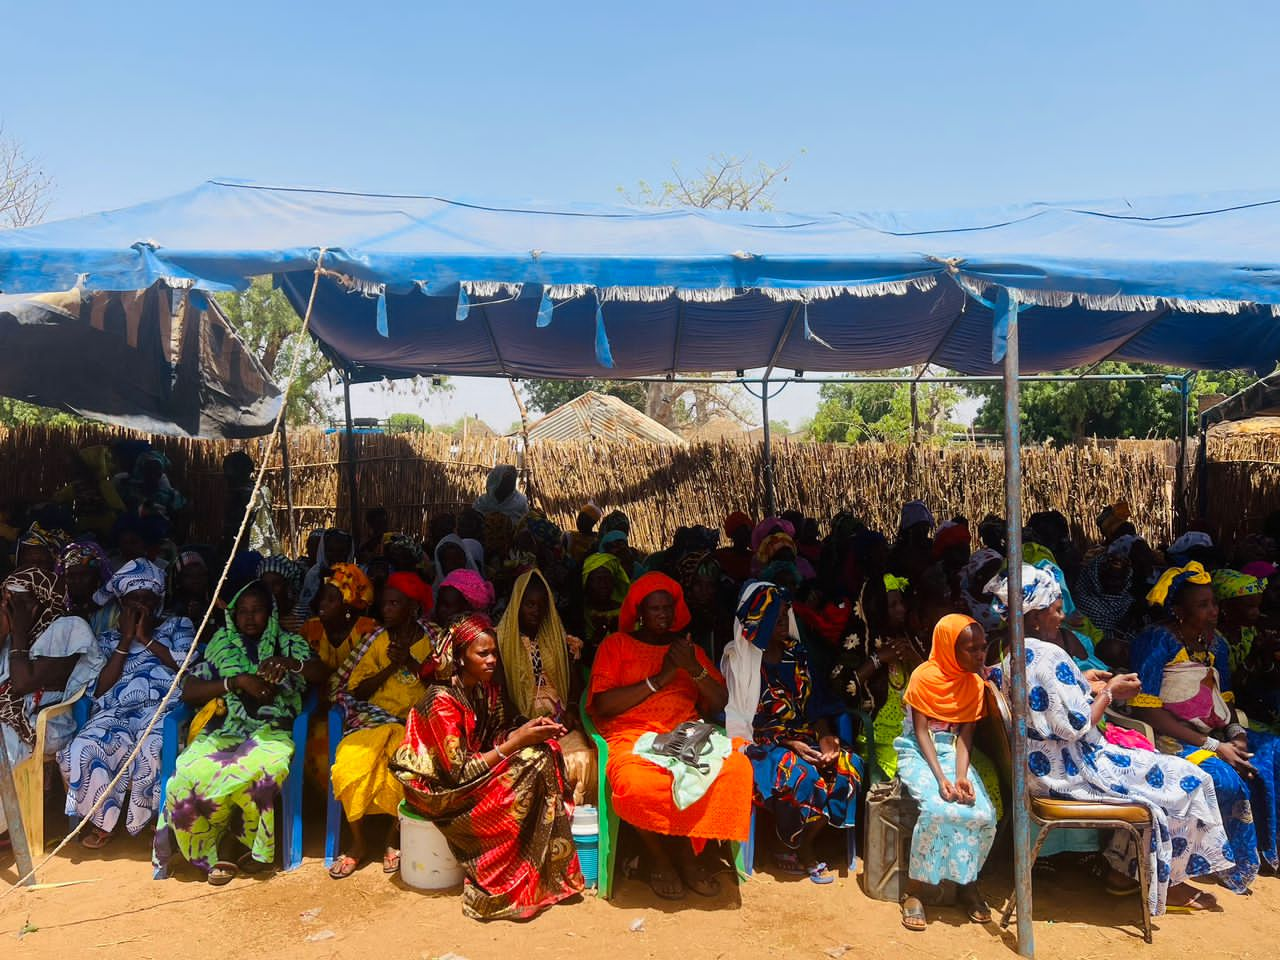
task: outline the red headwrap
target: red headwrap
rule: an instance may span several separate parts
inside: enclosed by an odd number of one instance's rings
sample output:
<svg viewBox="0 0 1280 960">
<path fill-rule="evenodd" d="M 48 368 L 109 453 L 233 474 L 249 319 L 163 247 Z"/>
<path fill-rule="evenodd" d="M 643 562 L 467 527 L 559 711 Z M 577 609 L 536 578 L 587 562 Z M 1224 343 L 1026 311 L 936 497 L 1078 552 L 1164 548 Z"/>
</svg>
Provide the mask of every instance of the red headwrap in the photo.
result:
<svg viewBox="0 0 1280 960">
<path fill-rule="evenodd" d="M 971 531 L 966 523 L 953 523 L 939 528 L 934 538 L 932 551 L 935 559 L 940 557 L 946 550 L 952 547 L 962 545 L 970 547 L 972 543 Z"/>
<path fill-rule="evenodd" d="M 401 571 L 391 574 L 386 581 L 386 586 L 395 589 L 420 605 L 424 614 L 430 611 L 433 605 L 433 595 L 430 587 L 421 577 L 414 573 Z"/>
<path fill-rule="evenodd" d="M 639 607 L 648 596 L 656 592 L 668 592 L 675 600 L 675 616 L 671 628 L 675 631 L 681 630 L 688 626 L 692 618 L 681 587 L 675 580 L 664 574 L 657 572 L 650 572 L 642 576 L 631 585 L 621 606 L 619 616 L 619 630 L 626 632 L 634 630 L 639 620 Z"/>
<path fill-rule="evenodd" d="M 731 538 L 736 530 L 744 525 L 750 528 L 754 527 L 754 522 L 750 516 L 744 512 L 740 511 L 734 511 L 727 516 L 723 524 L 723 528 L 726 534 Z"/>
<path fill-rule="evenodd" d="M 455 652 L 470 645 L 484 635 L 493 633 L 493 625 L 489 618 L 481 613 L 472 613 L 456 619 L 449 630 L 448 637 L 451 647 Z"/>
</svg>

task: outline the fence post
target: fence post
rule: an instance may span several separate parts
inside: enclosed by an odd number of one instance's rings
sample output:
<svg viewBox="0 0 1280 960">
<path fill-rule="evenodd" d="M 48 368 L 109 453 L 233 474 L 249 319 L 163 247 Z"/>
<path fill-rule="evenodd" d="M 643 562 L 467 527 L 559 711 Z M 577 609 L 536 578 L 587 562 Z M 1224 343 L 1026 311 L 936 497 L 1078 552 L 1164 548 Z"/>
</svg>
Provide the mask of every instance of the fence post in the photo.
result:
<svg viewBox="0 0 1280 960">
<path fill-rule="evenodd" d="M 289 556 L 294 557 L 299 556 L 299 551 L 294 504 L 294 495 L 289 442 L 285 420 L 283 417 L 280 423 L 279 440 L 282 462 L 283 483 L 287 510 L 289 545 Z"/>
<path fill-rule="evenodd" d="M 344 402 L 347 476 L 349 511 L 349 531 L 353 539 L 353 543 L 358 547 L 359 543 L 359 528 L 357 478 L 356 456 L 350 394 L 351 370 L 344 370 L 342 375 Z"/>
<path fill-rule="evenodd" d="M 776 510 L 774 477 L 774 469 L 771 446 L 771 430 L 769 420 L 769 382 L 767 374 L 761 382 L 762 433 L 763 439 L 762 448 L 764 480 L 765 516 L 774 516 Z"/>
</svg>

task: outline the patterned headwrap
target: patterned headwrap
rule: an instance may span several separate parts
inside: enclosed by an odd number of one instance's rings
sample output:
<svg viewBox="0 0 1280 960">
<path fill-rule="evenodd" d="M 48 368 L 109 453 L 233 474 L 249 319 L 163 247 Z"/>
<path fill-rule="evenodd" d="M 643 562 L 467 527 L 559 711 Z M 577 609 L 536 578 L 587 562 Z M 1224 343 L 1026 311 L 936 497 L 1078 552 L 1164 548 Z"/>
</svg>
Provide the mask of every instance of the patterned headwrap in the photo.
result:
<svg viewBox="0 0 1280 960">
<path fill-rule="evenodd" d="M 471 608 L 476 611 L 487 612 L 493 607 L 496 598 L 495 589 L 491 583 L 478 573 L 467 569 L 458 569 L 447 575 L 440 583 L 440 588 L 451 587 L 455 589 L 464 597 Z"/>
<path fill-rule="evenodd" d="M 1022 567 L 1022 608 L 1024 612 L 1031 612 L 1050 608 L 1054 603 L 1062 598 L 1062 593 L 1057 581 L 1049 570 L 1037 567 L 1024 563 Z M 1003 617 L 1007 614 L 1009 592 L 1008 575 L 1002 572 L 989 581 L 985 588 L 985 592 L 993 595 L 992 607 Z"/>
<path fill-rule="evenodd" d="M 540 510 L 531 509 L 521 522 L 520 527 L 528 531 L 538 545 L 548 549 L 555 549 L 560 546 L 563 536 L 563 532 L 560 527 L 546 517 Z"/>
<path fill-rule="evenodd" d="M 762 650 L 767 648 L 777 625 L 778 619 L 790 601 L 790 595 L 788 591 L 771 583 L 767 583 L 750 591 L 744 590 L 745 598 L 738 608 L 735 615 L 744 639 L 755 647 Z"/>
<path fill-rule="evenodd" d="M 1204 585 L 1212 583 L 1212 578 L 1200 563 L 1194 561 L 1183 567 L 1173 567 L 1166 569 L 1146 596 L 1148 603 L 1154 606 L 1161 606 L 1173 602 L 1182 588 L 1189 584 Z"/>
<path fill-rule="evenodd" d="M 374 599 L 373 585 L 365 573 L 354 563 L 339 563 L 334 565 L 324 583 L 335 587 L 341 594 L 344 602 L 355 611 L 365 611 Z"/>
<path fill-rule="evenodd" d="M 455 657 L 459 657 L 466 648 L 486 634 L 494 634 L 494 628 L 491 620 L 484 613 L 470 613 L 455 620 L 448 630 L 446 636 L 446 643 L 453 650 Z"/>
<path fill-rule="evenodd" d="M 1211 549 L 1214 545 L 1210 535 L 1202 531 L 1190 531 L 1180 536 L 1170 545 L 1168 553 L 1172 557 L 1183 557 L 1193 549 Z"/>
<path fill-rule="evenodd" d="M 894 591 L 904 592 L 910 585 L 909 579 L 905 577 L 901 577 L 886 573 L 883 577 L 883 583 L 886 593 Z"/>
<path fill-rule="evenodd" d="M 631 524 L 626 514 L 619 510 L 614 510 L 605 516 L 600 524 L 600 532 L 602 536 L 612 531 L 618 530 L 624 533 L 624 535 L 629 535 Z"/>
<path fill-rule="evenodd" d="M 677 566 L 677 578 L 683 589 L 688 590 L 693 582 L 700 577 L 710 577 L 717 580 L 720 573 L 720 567 L 713 554 L 705 549 L 688 553 L 680 561 Z"/>
<path fill-rule="evenodd" d="M 113 599 L 118 600 L 135 591 L 145 590 L 154 594 L 161 599 L 165 594 L 165 574 L 157 565 L 146 559 L 139 558 L 126 562 L 94 596 L 94 602 L 100 605 L 105 605 Z"/>
<path fill-rule="evenodd" d="M 384 553 L 390 549 L 402 550 L 409 553 L 413 558 L 416 564 L 421 564 L 425 556 L 425 551 L 420 541 L 403 533 L 387 533 L 383 539 L 383 545 Z"/>
<path fill-rule="evenodd" d="M 20 537 L 15 546 L 14 562 L 16 563 L 22 547 L 27 546 L 40 546 L 48 549 L 56 561 L 60 556 L 68 540 L 67 534 L 61 530 L 45 530 L 38 522 L 34 522 Z"/>
<path fill-rule="evenodd" d="M 1213 572 L 1211 577 L 1214 596 L 1220 601 L 1260 595 L 1264 593 L 1266 586 L 1264 582 L 1255 576 L 1249 575 L 1239 571 L 1228 569 L 1222 569 Z"/>
<path fill-rule="evenodd" d="M 1105 538 L 1110 539 L 1119 528 L 1129 521 L 1131 514 L 1130 506 L 1126 500 L 1121 500 L 1105 507 L 1098 516 L 1096 521 L 1101 532 Z"/>
<path fill-rule="evenodd" d="M 995 561 L 1003 561 L 1004 556 L 992 548 L 983 548 L 974 553 L 961 571 L 961 584 L 966 588 L 983 586 L 976 583 L 975 579 L 983 568 Z"/>
<path fill-rule="evenodd" d="M 33 627 L 33 639 L 41 635 L 53 621 L 66 614 L 64 597 L 57 588 L 58 580 L 53 574 L 38 568 L 27 568 L 13 573 L 0 584 L 0 589 L 13 593 L 27 593 L 32 595 L 36 602 Z"/>
<path fill-rule="evenodd" d="M 784 532 L 779 531 L 767 535 L 761 542 L 756 551 L 756 560 L 762 566 L 769 564 L 780 551 L 791 550 L 794 556 L 798 552 L 794 537 Z"/>
<path fill-rule="evenodd" d="M 70 570 L 81 567 L 88 567 L 97 573 L 102 585 L 110 578 L 112 571 L 107 555 L 100 545 L 92 541 L 70 543 L 63 552 L 55 572 L 60 577 Z"/>
<path fill-rule="evenodd" d="M 276 554 L 264 558 L 259 564 L 256 571 L 256 577 L 261 578 L 264 574 L 271 573 L 280 575 L 287 583 L 293 596 L 297 596 L 301 589 L 306 570 L 303 565 L 283 555 Z"/>
</svg>

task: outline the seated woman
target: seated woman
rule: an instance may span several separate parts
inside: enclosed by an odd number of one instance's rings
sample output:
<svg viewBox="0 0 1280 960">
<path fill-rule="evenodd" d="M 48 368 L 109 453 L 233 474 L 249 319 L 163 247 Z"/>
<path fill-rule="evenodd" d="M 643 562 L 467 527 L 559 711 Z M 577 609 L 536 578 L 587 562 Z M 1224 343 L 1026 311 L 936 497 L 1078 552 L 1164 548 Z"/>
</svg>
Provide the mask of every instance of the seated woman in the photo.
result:
<svg viewBox="0 0 1280 960">
<path fill-rule="evenodd" d="M 355 563 L 354 541 L 350 533 L 341 529 L 331 528 L 320 531 L 315 559 L 304 575 L 303 583 L 294 612 L 294 617 L 300 617 L 304 622 L 314 614 L 313 604 L 331 567 L 339 563 Z M 309 539 L 308 550 L 312 547 Z"/>
<path fill-rule="evenodd" d="M 616 631 L 620 608 L 632 581 L 618 558 L 612 554 L 597 552 L 587 557 L 582 568 L 583 602 L 582 620 L 589 660 L 593 655 L 605 638 Z"/>
<path fill-rule="evenodd" d="M 201 622 L 212 595 L 212 586 L 208 564 L 204 556 L 198 550 L 189 549 L 179 552 L 177 560 L 168 571 L 170 594 L 165 611 L 165 616 L 186 618 L 195 623 Z"/>
<path fill-rule="evenodd" d="M 1260 635 L 1259 627 L 1267 584 L 1257 577 L 1240 571 L 1224 569 L 1212 572 L 1212 582 L 1214 595 L 1220 606 L 1219 628 L 1228 645 L 1232 684 L 1239 705 L 1249 717 L 1251 727 L 1276 732 L 1280 727 L 1280 676 L 1273 653 Z"/>
<path fill-rule="evenodd" d="M 493 681 L 498 662 L 497 643 L 489 620 L 474 613 L 455 621 L 449 632 L 451 680 L 433 683 L 408 718 L 404 741 L 391 763 L 410 807 L 437 824 L 466 875 L 462 912 L 473 919 L 529 919 L 545 908 L 580 893 L 585 886 L 574 848 L 563 766 L 554 741 L 565 729 L 549 717 L 536 717 L 507 735 L 500 694 Z"/>
<path fill-rule="evenodd" d="M 1163 913 L 1210 909 L 1217 905 L 1212 895 L 1184 882 L 1193 877 L 1208 878 L 1232 866 L 1223 849 L 1229 849 L 1209 776 L 1183 759 L 1109 742 L 1097 728 L 1107 706 L 1140 693 L 1141 685 L 1136 674 L 1113 676 L 1080 670 L 1068 652 L 1042 634 L 1055 635 L 1062 616 L 1057 582 L 1048 571 L 1023 565 L 1029 754 L 1029 791 L 1035 796 L 1091 802 L 1142 804 L 1150 812 L 1155 828 L 1151 850 L 1136 851 L 1129 833 L 1117 830 L 1104 854 L 1111 867 L 1106 889 L 1116 895 L 1137 891 L 1138 854 L 1150 859 L 1149 911 L 1153 917 Z M 997 678 L 1007 698 L 1011 692 L 1007 656 Z M 1006 577 L 991 592 L 1007 603 L 1008 586 Z M 1095 832 L 1058 830 L 1054 834 Z"/>
<path fill-rule="evenodd" d="M 353 836 L 350 848 L 331 865 L 330 876 L 337 880 L 349 877 L 366 859 L 368 842 L 363 819 L 371 815 L 390 816 L 382 864 L 384 874 L 398 873 L 400 860 L 398 808 L 404 793 L 387 765 L 405 735 L 404 720 L 426 689 L 422 678 L 433 679 L 437 669 L 433 636 L 421 622 L 433 603 L 430 588 L 416 573 L 397 573 L 390 576 L 384 589 L 382 614 L 383 626 L 354 648 L 332 679 L 333 699 L 344 712 L 344 732 L 330 774 L 334 796 L 341 802 Z"/>
<path fill-rule="evenodd" d="M 606 639 L 597 653 L 590 680 L 589 709 L 609 748 L 607 775 L 613 806 L 620 818 L 636 827 L 651 859 L 650 883 L 658 897 L 681 900 L 687 887 L 704 896 L 716 896 L 721 884 L 698 863 L 691 840 L 746 840 L 749 830 L 753 775 L 749 760 L 736 750 L 730 752 L 718 774 L 693 804 L 683 806 L 674 802 L 672 773 L 635 752 L 636 743 L 644 733 L 666 734 L 683 722 L 719 715 L 728 700 L 723 678 L 693 641 L 680 634 L 691 618 L 678 583 L 657 572 L 643 575 L 631 587 L 620 611 L 619 631 Z"/>
<path fill-rule="evenodd" d="M 115 628 L 120 612 L 118 604 L 113 597 L 107 596 L 100 600 L 94 595 L 104 587 L 110 578 L 112 571 L 105 551 L 94 541 L 70 543 L 63 552 L 56 573 L 61 576 L 65 587 L 68 613 L 86 621 L 96 636 Z"/>
<path fill-rule="evenodd" d="M 65 547 L 67 538 L 61 530 L 46 530 L 36 521 L 20 536 L 16 543 L 14 557 L 14 570 L 19 571 L 34 567 L 49 573 L 54 573 L 59 558 Z"/>
<path fill-rule="evenodd" d="M 433 591 L 437 594 L 447 575 L 459 570 L 466 570 L 481 575 L 484 569 L 484 547 L 478 540 L 468 538 L 464 539 L 455 533 L 450 533 L 442 538 L 437 544 L 434 553 L 434 576 Z"/>
<path fill-rule="evenodd" d="M 1056 588 L 1054 592 L 1057 598 L 1042 618 L 1040 639 L 1054 643 L 1065 650 L 1079 669 L 1087 675 L 1092 671 L 1110 672 L 1109 666 L 1096 653 L 1095 643 L 1101 640 L 1102 634 L 1078 611 L 1066 582 L 1064 571 L 1052 560 L 1042 559 L 1033 563 L 1035 569 L 1049 574 L 1055 582 Z"/>
<path fill-rule="evenodd" d="M 1130 701 L 1134 716 L 1151 724 L 1157 735 L 1157 749 L 1184 757 L 1211 777 L 1236 866 L 1220 880 L 1232 892 L 1245 892 L 1258 872 L 1260 853 L 1273 869 L 1277 866 L 1276 835 L 1276 736 L 1248 731 L 1238 722 L 1233 707 L 1228 645 L 1216 628 L 1219 610 L 1213 594 L 1210 575 L 1196 562 L 1183 567 L 1167 569 L 1147 596 L 1150 604 L 1165 608 L 1166 618 L 1146 628 L 1131 642 L 1131 666 L 1142 682 L 1142 692 Z"/>
<path fill-rule="evenodd" d="M 266 584 L 273 594 L 277 610 L 284 612 L 280 619 L 282 628 L 291 633 L 300 633 L 307 619 L 297 615 L 296 608 L 306 570 L 303 565 L 281 554 L 275 554 L 264 558 L 258 565 L 256 576 Z"/>
<path fill-rule="evenodd" d="M 166 577 L 158 567 L 146 560 L 133 560 L 117 571 L 102 591 L 120 606 L 119 623 L 97 637 L 105 663 L 93 691 L 93 709 L 89 720 L 58 757 L 67 785 L 66 814 L 90 818 L 91 826 L 80 836 L 83 847 L 98 850 L 110 841 L 128 796 L 125 826 L 129 836 L 136 836 L 150 823 L 157 809 L 162 727 L 155 725 L 125 775 L 116 783 L 101 806 L 91 814 L 92 808 L 119 772 L 158 707 L 195 638 L 193 623 L 185 617 L 161 617 Z M 166 708 L 166 712 L 178 702 L 175 697 Z"/>
<path fill-rule="evenodd" d="M 317 596 L 317 614 L 306 621 L 300 633 L 320 661 L 331 671 L 337 670 L 346 660 L 350 653 L 378 628 L 377 621 L 365 615 L 373 599 L 373 586 L 363 571 L 354 563 L 340 563 L 334 565 L 324 580 Z"/>
<path fill-rule="evenodd" d="M 761 804 L 772 813 L 777 836 L 786 850 L 775 857 L 781 870 L 808 878 L 818 885 L 835 881 L 813 846 L 824 825 L 851 830 L 856 821 L 858 787 L 862 777 L 862 762 L 841 745 L 824 720 L 812 712 L 813 681 L 787 592 L 772 584 L 753 581 L 745 587 L 735 621 L 735 656 L 726 655 L 724 668 L 731 701 L 756 702 L 751 731 L 754 741 L 745 751 L 753 766 L 756 792 Z M 753 673 L 748 665 L 753 661 L 759 665 Z"/>
<path fill-rule="evenodd" d="M 12 765 L 26 760 L 35 748 L 37 715 L 40 710 L 62 702 L 88 686 L 98 674 L 104 661 L 96 639 L 84 619 L 67 615 L 62 591 L 53 574 L 35 566 L 14 572 L 0 584 L 0 696 L 0 749 L 5 749 Z M 75 722 L 70 712 L 51 719 L 46 730 L 45 750 L 52 754 L 66 745 L 74 734 Z M 7 834 L 8 824 L 0 804 L 0 835 Z"/>
<path fill-rule="evenodd" d="M 518 577 L 508 606 L 496 629 L 498 640 L 502 680 L 510 702 L 520 718 L 549 717 L 566 728 L 566 733 L 559 738 L 575 804 L 583 803 L 588 796 L 595 797 L 597 782 L 595 749 L 583 733 L 578 706 L 582 690 L 578 665 L 582 651 L 582 640 L 567 634 L 551 599 L 551 590 L 542 574 L 534 568 Z"/>
<path fill-rule="evenodd" d="M 1127 535 L 1111 543 L 1106 550 L 1085 563 L 1075 584 L 1074 598 L 1078 609 L 1102 635 L 1097 647 L 1097 655 L 1104 663 L 1121 665 L 1131 661 L 1129 646 L 1135 625 L 1142 613 L 1133 591 L 1135 579 L 1131 557 L 1137 538 Z"/>
<path fill-rule="evenodd" d="M 982 627 L 968 615 L 952 614 L 941 619 L 934 630 L 930 658 L 913 671 L 902 699 L 908 708 L 902 734 L 894 744 L 899 754 L 898 777 L 919 805 L 919 815 L 912 836 L 907 891 L 902 900 L 902 924 L 907 930 L 924 931 L 927 921 L 921 897 L 924 885 L 937 885 L 948 879 L 958 885 L 957 901 L 972 922 L 988 923 L 990 914 L 976 881 L 997 832 L 995 810 L 980 778 L 970 779 L 969 768 L 975 723 L 983 716 L 986 637 Z"/>
<path fill-rule="evenodd" d="M 441 628 L 447 628 L 455 619 L 470 613 L 484 613 L 487 617 L 495 602 L 495 591 L 493 585 L 477 572 L 465 569 L 461 569 L 451 572 L 441 580 L 439 589 L 435 593 L 434 608 L 431 613 L 431 622 Z M 441 656 L 438 661 L 446 665 L 450 658 Z M 436 633 L 438 639 L 443 643 L 443 629 Z"/>
<path fill-rule="evenodd" d="M 271 593 L 263 583 L 254 580 L 238 593 L 227 607 L 227 624 L 212 637 L 203 660 L 188 673 L 182 699 L 210 718 L 178 758 L 158 822 L 153 857 L 157 868 L 166 868 L 175 849 L 215 886 L 229 883 L 240 871 L 259 872 L 274 863 L 276 835 L 274 805 L 295 749 L 290 729 L 301 708 L 306 685 L 323 681 L 328 672 L 301 637 L 281 630 Z M 234 824 L 242 852 L 237 856 L 222 848 Z"/>
</svg>

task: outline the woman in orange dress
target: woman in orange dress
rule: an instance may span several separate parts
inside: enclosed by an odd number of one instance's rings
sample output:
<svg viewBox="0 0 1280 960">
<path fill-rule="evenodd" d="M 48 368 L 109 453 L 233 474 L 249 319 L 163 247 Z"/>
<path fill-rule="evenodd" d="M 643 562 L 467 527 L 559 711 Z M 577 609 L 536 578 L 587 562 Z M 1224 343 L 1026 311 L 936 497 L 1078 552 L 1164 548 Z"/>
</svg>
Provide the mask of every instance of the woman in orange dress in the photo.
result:
<svg viewBox="0 0 1280 960">
<path fill-rule="evenodd" d="M 650 883 L 656 894 L 665 899 L 682 899 L 687 888 L 707 897 L 719 892 L 720 882 L 699 864 L 694 845 L 707 840 L 747 840 L 752 802 L 752 766 L 735 743 L 717 775 L 697 801 L 681 809 L 673 797 L 673 773 L 633 751 L 637 740 L 645 733 L 665 734 L 684 722 L 722 713 L 728 700 L 724 680 L 705 654 L 683 631 L 692 619 L 678 583 L 656 571 L 640 577 L 629 590 L 619 614 L 619 631 L 606 638 L 597 652 L 590 681 L 589 711 L 609 747 L 607 774 L 613 805 L 620 818 L 637 828 L 651 859 Z"/>
</svg>

